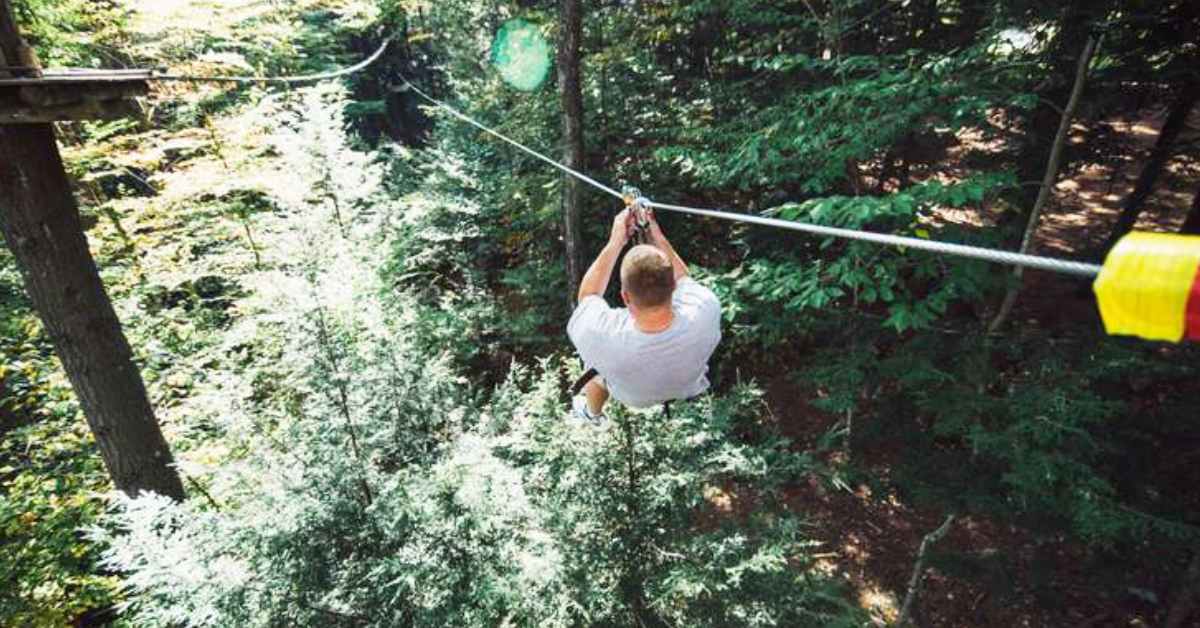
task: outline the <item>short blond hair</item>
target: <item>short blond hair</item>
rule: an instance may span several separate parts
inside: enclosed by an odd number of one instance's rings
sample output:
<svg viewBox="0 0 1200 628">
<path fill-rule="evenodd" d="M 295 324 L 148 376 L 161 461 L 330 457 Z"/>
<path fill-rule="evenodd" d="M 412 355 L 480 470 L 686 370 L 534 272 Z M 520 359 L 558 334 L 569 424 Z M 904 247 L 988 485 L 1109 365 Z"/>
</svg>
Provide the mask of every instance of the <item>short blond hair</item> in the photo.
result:
<svg viewBox="0 0 1200 628">
<path fill-rule="evenodd" d="M 676 284 L 672 265 L 667 255 L 654 246 L 644 244 L 635 246 L 628 251 L 623 260 L 620 273 L 623 290 L 627 292 L 631 301 L 637 306 L 643 308 L 659 307 L 670 303 Z"/>
</svg>

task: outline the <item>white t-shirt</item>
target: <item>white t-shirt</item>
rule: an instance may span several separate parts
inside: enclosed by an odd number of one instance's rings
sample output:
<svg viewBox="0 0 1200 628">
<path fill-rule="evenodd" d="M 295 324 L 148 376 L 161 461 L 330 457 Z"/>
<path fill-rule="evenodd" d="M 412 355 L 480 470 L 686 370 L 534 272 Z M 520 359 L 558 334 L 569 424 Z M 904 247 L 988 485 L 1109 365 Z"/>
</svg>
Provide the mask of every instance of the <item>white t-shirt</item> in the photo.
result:
<svg viewBox="0 0 1200 628">
<path fill-rule="evenodd" d="M 637 408 L 650 406 L 670 400 L 690 398 L 706 391 L 709 387 L 707 362 L 720 340 L 720 304 L 714 292 L 685 276 L 678 282 L 672 299 L 673 321 L 667 329 L 656 333 L 648 333 L 638 330 L 628 309 L 609 307 L 602 296 L 592 295 L 580 300 L 568 324 L 567 333 L 586 365 L 597 370 L 613 397 L 628 406 Z"/>
</svg>

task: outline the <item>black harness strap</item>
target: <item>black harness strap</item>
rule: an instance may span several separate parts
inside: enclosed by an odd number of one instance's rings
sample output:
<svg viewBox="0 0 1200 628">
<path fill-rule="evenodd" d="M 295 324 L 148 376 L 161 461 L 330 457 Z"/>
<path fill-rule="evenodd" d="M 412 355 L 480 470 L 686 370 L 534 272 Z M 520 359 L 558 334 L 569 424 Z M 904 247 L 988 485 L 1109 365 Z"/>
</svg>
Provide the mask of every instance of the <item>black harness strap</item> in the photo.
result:
<svg viewBox="0 0 1200 628">
<path fill-rule="evenodd" d="M 586 385 L 593 379 L 599 375 L 595 368 L 590 368 L 571 386 L 571 396 L 572 398 L 580 394 Z M 671 405 L 675 400 L 668 400 L 661 405 L 666 418 L 671 420 Z M 695 397 L 684 400 L 691 401 Z"/>
<path fill-rule="evenodd" d="M 598 376 L 598 371 L 594 368 L 590 368 L 572 385 L 571 392 L 571 396 L 572 398 L 578 395 L 591 380 Z"/>
</svg>

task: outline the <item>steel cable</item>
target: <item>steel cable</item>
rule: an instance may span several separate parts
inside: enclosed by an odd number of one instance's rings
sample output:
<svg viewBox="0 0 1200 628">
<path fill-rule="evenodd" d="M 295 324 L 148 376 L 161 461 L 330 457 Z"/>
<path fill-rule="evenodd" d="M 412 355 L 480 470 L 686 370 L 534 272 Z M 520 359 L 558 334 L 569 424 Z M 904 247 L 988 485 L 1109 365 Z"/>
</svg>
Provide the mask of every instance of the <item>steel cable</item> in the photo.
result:
<svg viewBox="0 0 1200 628">
<path fill-rule="evenodd" d="M 661 203 L 642 198 L 635 201 L 656 209 L 803 232 L 824 236 L 870 242 L 992 262 L 1084 277 L 1095 277 L 1101 272 L 1100 265 L 947 242 L 819 225 L 768 217 Z M 401 77 L 405 85 L 426 100 L 457 118 L 582 181 L 619 199 L 625 198 L 621 193 L 589 176 L 562 164 L 479 122 L 419 89 L 405 78 Z"/>
</svg>

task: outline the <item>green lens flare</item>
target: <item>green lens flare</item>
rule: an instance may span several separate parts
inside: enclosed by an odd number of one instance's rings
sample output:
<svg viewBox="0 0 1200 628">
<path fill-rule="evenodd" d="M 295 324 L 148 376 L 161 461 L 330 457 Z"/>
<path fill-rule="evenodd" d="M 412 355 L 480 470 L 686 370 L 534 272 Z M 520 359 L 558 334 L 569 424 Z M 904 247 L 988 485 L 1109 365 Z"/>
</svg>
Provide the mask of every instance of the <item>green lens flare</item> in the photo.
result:
<svg viewBox="0 0 1200 628">
<path fill-rule="evenodd" d="M 550 67 L 550 47 L 536 26 L 520 19 L 514 19 L 505 23 L 497 33 L 492 49 L 492 61 L 504 81 L 514 88 L 525 91 L 532 91 L 541 86 L 548 76 Z"/>
</svg>

